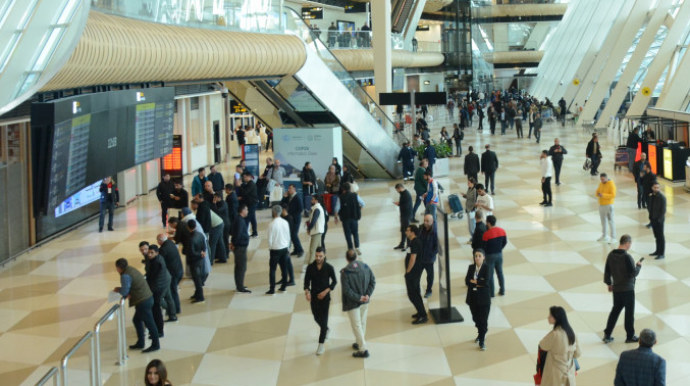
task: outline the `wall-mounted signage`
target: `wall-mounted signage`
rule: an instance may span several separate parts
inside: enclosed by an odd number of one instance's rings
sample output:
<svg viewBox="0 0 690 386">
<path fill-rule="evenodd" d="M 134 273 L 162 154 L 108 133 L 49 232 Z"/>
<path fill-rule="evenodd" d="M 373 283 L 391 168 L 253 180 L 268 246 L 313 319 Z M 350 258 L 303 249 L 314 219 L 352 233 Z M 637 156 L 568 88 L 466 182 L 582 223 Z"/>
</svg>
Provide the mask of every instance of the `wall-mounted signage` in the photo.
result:
<svg viewBox="0 0 690 386">
<path fill-rule="evenodd" d="M 169 173 L 173 179 L 182 178 L 183 174 L 183 170 L 182 143 L 182 135 L 173 135 L 173 146 L 172 153 L 165 156 L 162 161 L 162 165 L 163 173 L 161 174 Z"/>
<path fill-rule="evenodd" d="M 416 29 L 416 31 L 430 31 L 430 26 L 428 25 L 418 25 Z"/>
<path fill-rule="evenodd" d="M 243 105 L 238 102 L 234 100 L 230 100 L 230 110 L 231 114 L 244 114 L 248 112 L 248 111 Z"/>
<path fill-rule="evenodd" d="M 366 13 L 367 11 L 367 3 L 358 3 L 356 4 L 351 5 L 347 5 L 343 8 L 345 9 L 345 13 Z"/>
<path fill-rule="evenodd" d="M 305 19 L 323 19 L 323 7 L 302 7 L 302 17 Z"/>
</svg>

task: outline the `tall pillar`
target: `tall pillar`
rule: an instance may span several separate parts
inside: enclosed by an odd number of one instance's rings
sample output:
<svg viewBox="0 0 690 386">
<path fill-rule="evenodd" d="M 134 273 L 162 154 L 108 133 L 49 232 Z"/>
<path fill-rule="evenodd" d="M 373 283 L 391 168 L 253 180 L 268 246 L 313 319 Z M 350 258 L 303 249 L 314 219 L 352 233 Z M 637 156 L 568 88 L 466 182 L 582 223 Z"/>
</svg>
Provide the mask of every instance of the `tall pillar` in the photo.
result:
<svg viewBox="0 0 690 386">
<path fill-rule="evenodd" d="M 391 6 L 391 0 L 377 0 L 370 2 L 372 17 L 372 37 L 374 56 L 374 70 L 376 93 L 376 103 L 379 103 L 381 93 L 390 93 L 392 90 L 392 63 L 391 54 L 392 50 L 391 39 L 391 15 L 392 11 Z M 391 111 L 390 106 L 382 107 L 389 117 Z"/>
</svg>

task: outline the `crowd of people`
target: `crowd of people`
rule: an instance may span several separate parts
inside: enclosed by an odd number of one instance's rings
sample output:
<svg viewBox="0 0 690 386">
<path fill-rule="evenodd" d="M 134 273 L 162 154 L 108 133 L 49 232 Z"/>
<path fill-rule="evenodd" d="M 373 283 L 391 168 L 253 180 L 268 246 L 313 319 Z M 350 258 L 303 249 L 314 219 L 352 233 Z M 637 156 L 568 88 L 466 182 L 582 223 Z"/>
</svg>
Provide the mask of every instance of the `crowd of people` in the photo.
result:
<svg viewBox="0 0 690 386">
<path fill-rule="evenodd" d="M 266 232 L 270 256 L 267 296 L 296 285 L 292 259 L 304 258 L 302 266 L 303 289 L 319 331 L 316 355 L 324 354 L 330 333 L 328 325 L 331 295 L 337 284 L 341 286 L 343 312 L 348 314 L 354 335 L 353 358 L 368 358 L 370 353 L 365 339 L 368 309 L 377 281 L 371 267 L 362 261 L 358 226 L 365 204 L 351 173 L 334 158 L 322 180 L 318 177 L 308 161 L 301 172 L 302 193 L 291 183 L 277 201 L 271 191 L 283 188 L 286 173 L 279 160 L 268 159 L 262 174 L 256 177 L 240 162 L 231 184 L 212 165 L 209 175 L 202 167 L 193 178 L 190 195 L 182 186 L 181 180 L 172 181 L 169 175 L 164 176 L 156 191 L 161 206 L 163 226 L 169 231 L 158 235 L 155 242 L 142 241 L 139 246 L 145 266 L 145 276 L 121 258 L 115 263 L 122 282 L 115 290 L 127 298 L 135 311 L 133 319 L 138 339 L 130 348 L 149 352 L 159 350 L 166 322 L 174 322 L 181 311 L 178 283 L 187 275 L 195 283 L 191 304 L 204 303 L 204 285 L 214 263 L 227 263 L 232 253 L 237 293 L 251 293 L 244 281 L 247 269 L 247 248 L 251 238 L 259 237 L 256 218 L 257 208 L 270 209 L 271 217 Z M 424 147 L 421 156 L 409 142 L 404 144 L 398 158 L 403 167 L 403 182 L 395 184 L 400 220 L 400 241 L 393 249 L 404 252 L 404 278 L 407 295 L 414 309 L 412 324 L 425 324 L 430 319 L 422 299 L 432 297 L 436 259 L 444 258 L 438 239 L 438 207 L 441 203 L 443 188 L 434 177 L 435 152 L 423 114 L 418 120 L 417 140 Z M 488 321 L 493 297 L 506 295 L 507 285 L 503 270 L 503 251 L 508 242 L 508 234 L 498 224 L 497 210 L 492 196 L 496 195 L 495 180 L 499 165 L 498 157 L 487 142 L 481 157 L 469 145 L 462 170 L 467 177 L 467 191 L 461 194 L 466 203 L 461 213 L 467 216 L 468 242 L 472 250 L 472 261 L 465 276 L 466 298 L 477 332 L 475 342 L 480 350 L 487 350 Z M 654 332 L 645 328 L 638 338 L 634 329 L 635 278 L 640 272 L 644 258 L 636 262 L 629 253 L 633 238 L 626 234 L 617 240 L 614 213 L 616 186 L 605 173 L 598 173 L 601 151 L 596 133 L 585 150 L 591 175 L 600 177 L 600 184 L 592 196 L 598 200 L 602 227 L 601 242 L 620 243 L 606 258 L 604 281 L 613 296 L 613 306 L 604 331 L 603 342 L 609 343 L 619 315 L 625 309 L 626 343 L 639 343 L 639 348 L 621 356 L 615 384 L 628 384 L 635 362 L 646 359 L 651 365 L 634 370 L 661 379 L 665 373 L 665 362 L 650 350 L 657 340 Z M 573 384 L 581 349 L 563 307 L 554 306 L 549 309 L 548 320 L 554 329 L 539 342 L 540 353 L 537 373 L 544 385 Z M 647 208 L 656 243 L 655 258 L 664 259 L 665 240 L 662 232 L 667 203 L 645 157 L 630 165 L 638 190 L 638 208 Z M 539 104 L 526 97 L 517 105 L 500 94 L 493 94 L 487 108 L 489 123 L 501 111 L 502 132 L 514 124 L 521 138 L 521 118 L 526 110 L 535 111 L 536 119 L 528 118 L 538 142 L 540 137 Z M 541 184 L 544 208 L 553 205 L 552 177 L 560 185 L 561 169 L 568 152 L 556 137 L 553 146 L 540 152 Z M 334 267 L 327 262 L 325 238 L 330 217 L 342 225 L 345 238 L 347 264 L 337 277 Z M 468 118 L 463 110 L 477 112 L 477 127 L 482 126 L 484 95 L 478 94 L 461 108 L 460 124 L 454 124 L 453 136 L 442 128 L 440 134 L 443 141 L 456 143 L 457 157 L 461 154 L 463 130 L 474 125 L 471 113 Z M 159 361 L 146 367 L 146 384 L 167 384 L 165 366 Z M 110 178 L 100 187 L 108 208 L 118 204 L 117 188 Z M 404 184 L 407 180 L 414 181 L 415 201 Z M 415 214 L 423 203 L 424 213 L 421 225 Z M 308 249 L 302 247 L 303 232 L 308 236 Z M 479 173 L 484 176 L 484 185 L 478 182 Z M 146 348 L 146 329 L 151 345 Z M 426 285 L 422 288 L 422 277 L 426 273 Z M 102 213 L 100 230 L 104 225 Z"/>
</svg>

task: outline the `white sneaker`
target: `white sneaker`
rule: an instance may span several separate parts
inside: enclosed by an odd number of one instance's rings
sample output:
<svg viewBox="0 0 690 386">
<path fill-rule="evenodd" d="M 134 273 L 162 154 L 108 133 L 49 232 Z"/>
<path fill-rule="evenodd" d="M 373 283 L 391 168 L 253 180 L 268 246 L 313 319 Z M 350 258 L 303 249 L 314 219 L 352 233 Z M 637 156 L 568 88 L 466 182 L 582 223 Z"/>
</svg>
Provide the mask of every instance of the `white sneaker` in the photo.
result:
<svg viewBox="0 0 690 386">
<path fill-rule="evenodd" d="M 608 244 L 613 244 L 617 241 L 616 240 L 615 238 L 612 238 L 607 240 Z"/>
<path fill-rule="evenodd" d="M 603 236 L 598 239 L 597 240 L 597 241 L 602 242 L 602 241 L 604 242 L 608 242 L 609 240 L 610 239 L 606 236 Z"/>
<path fill-rule="evenodd" d="M 320 355 L 324 354 L 325 350 L 324 344 L 319 344 L 316 353 L 316 355 Z"/>
</svg>

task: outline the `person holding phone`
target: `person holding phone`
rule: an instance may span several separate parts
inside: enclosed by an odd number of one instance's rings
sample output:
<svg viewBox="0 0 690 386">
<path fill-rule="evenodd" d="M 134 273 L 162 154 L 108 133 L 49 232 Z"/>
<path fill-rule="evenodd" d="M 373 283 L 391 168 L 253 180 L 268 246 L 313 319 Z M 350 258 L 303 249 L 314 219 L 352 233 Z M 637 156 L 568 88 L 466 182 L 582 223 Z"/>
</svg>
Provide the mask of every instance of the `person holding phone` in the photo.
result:
<svg viewBox="0 0 690 386">
<path fill-rule="evenodd" d="M 603 343 L 611 343 L 614 339 L 611 335 L 621 312 L 625 307 L 625 328 L 627 336 L 625 342 L 628 343 L 636 343 L 640 339 L 635 335 L 634 322 L 635 300 L 635 286 L 636 278 L 640 272 L 643 259 L 636 263 L 632 257 L 628 252 L 631 248 L 632 240 L 631 236 L 627 235 L 623 235 L 620 240 L 620 244 L 618 248 L 610 252 L 606 261 L 604 276 L 604 282 L 608 287 L 608 291 L 613 293 L 613 306 L 608 318 L 607 326 L 604 331 Z"/>
</svg>

